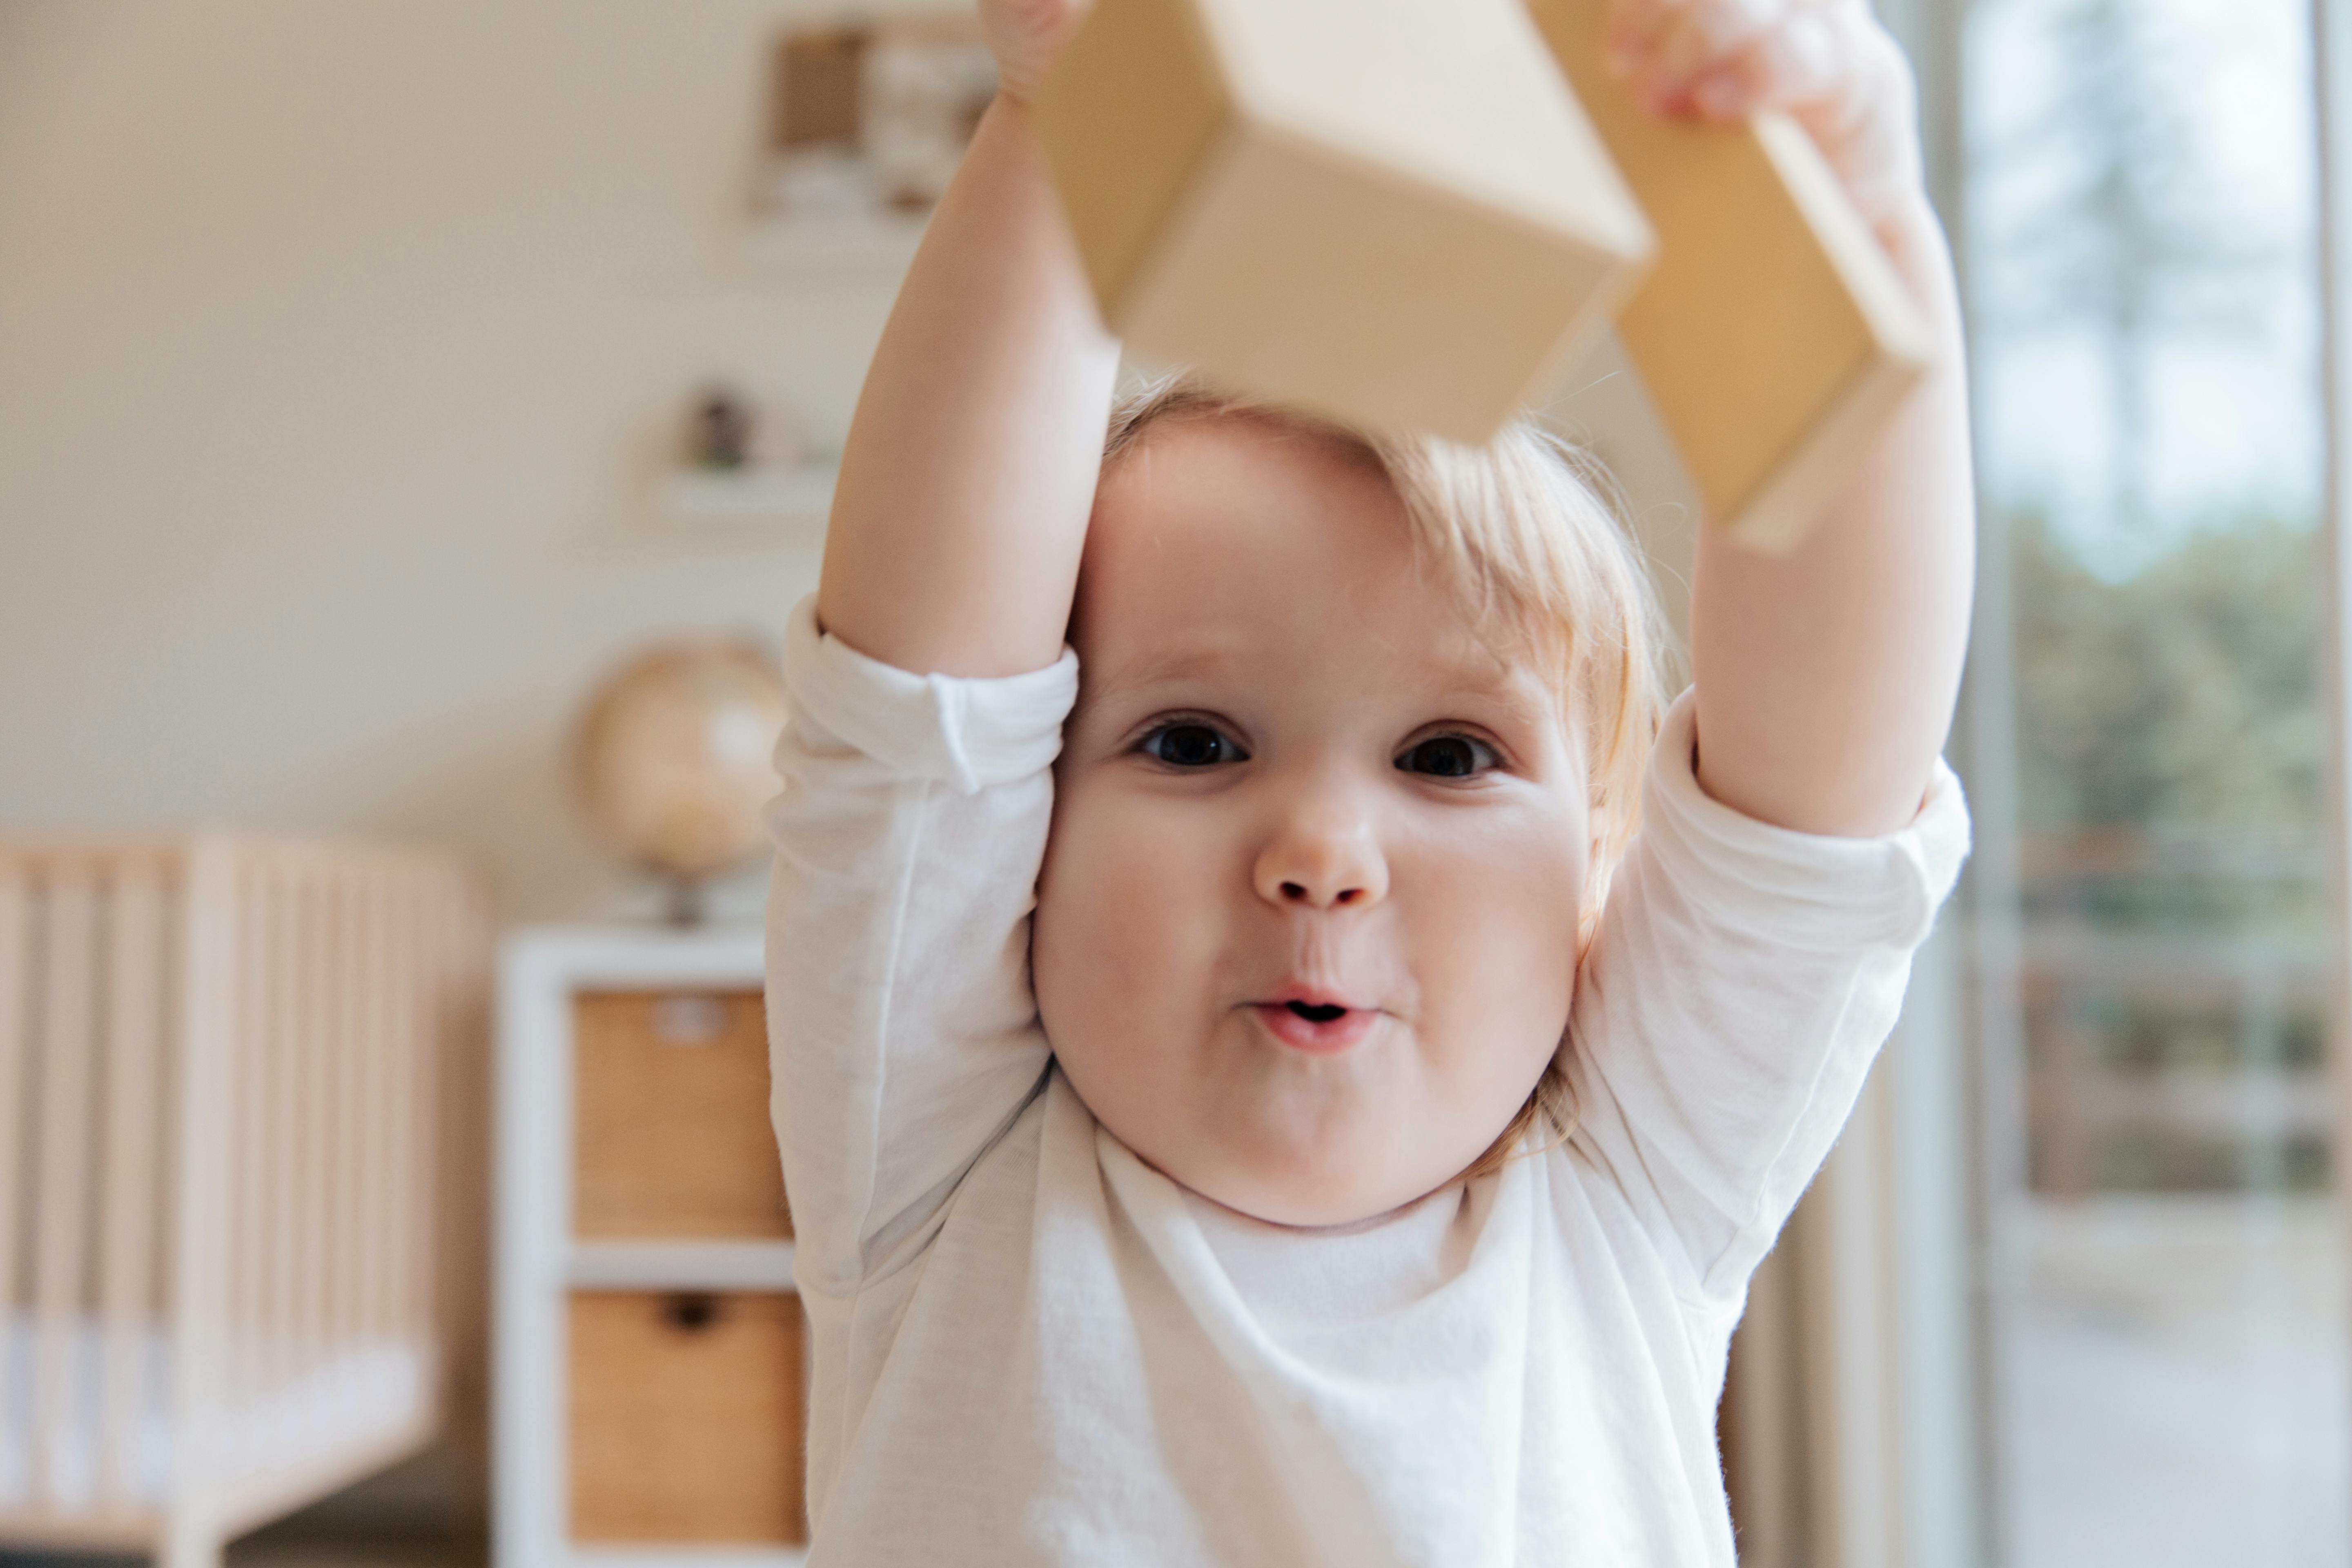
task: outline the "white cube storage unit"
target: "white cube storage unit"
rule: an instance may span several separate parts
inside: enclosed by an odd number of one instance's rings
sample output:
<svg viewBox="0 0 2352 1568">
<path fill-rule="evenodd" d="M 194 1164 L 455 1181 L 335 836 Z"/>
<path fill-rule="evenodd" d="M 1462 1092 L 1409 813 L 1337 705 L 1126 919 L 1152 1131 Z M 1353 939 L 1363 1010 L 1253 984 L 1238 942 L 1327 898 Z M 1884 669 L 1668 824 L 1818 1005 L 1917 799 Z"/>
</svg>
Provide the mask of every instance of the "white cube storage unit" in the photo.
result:
<svg viewBox="0 0 2352 1568">
<path fill-rule="evenodd" d="M 518 933 L 504 952 L 500 982 L 495 1555 L 498 1568 L 724 1563 L 775 1568 L 803 1560 L 806 1338 L 792 1278 L 792 1233 L 769 1117 L 761 932 L 731 928 L 704 931 L 545 930 Z"/>
</svg>

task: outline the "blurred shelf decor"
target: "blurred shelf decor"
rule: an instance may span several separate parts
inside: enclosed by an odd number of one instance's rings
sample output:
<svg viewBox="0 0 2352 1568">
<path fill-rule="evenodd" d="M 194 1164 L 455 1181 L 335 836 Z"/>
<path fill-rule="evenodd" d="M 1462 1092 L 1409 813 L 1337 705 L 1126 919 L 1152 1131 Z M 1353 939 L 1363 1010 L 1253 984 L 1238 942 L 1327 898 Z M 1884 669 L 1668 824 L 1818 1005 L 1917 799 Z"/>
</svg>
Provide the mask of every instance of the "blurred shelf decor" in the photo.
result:
<svg viewBox="0 0 2352 1568">
<path fill-rule="evenodd" d="M 992 61 L 969 9 L 896 15 L 868 23 L 798 28 L 779 39 L 774 58 L 768 140 L 757 183 L 746 257 L 755 268 L 788 273 L 832 271 L 896 272 L 910 259 L 931 208 L 943 192 L 995 88 Z"/>
<path fill-rule="evenodd" d="M 798 469 L 728 471 L 679 469 L 664 479 L 658 498 L 660 515 L 667 528 L 697 531 L 757 528 L 766 533 L 783 530 L 814 542 L 821 539 L 829 516 L 836 474 L 832 465 Z"/>
<path fill-rule="evenodd" d="M 707 881 L 749 862 L 766 843 L 761 811 L 780 787 L 771 757 L 785 719 L 786 692 L 772 652 L 749 637 L 704 635 L 683 637 L 643 651 L 599 686 L 575 732 L 572 759 L 574 792 L 580 808 L 606 846 L 667 884 L 672 922 L 690 925 L 700 921 Z"/>
<path fill-rule="evenodd" d="M 499 1025 L 497 1479 L 493 1558 L 499 1568 L 727 1562 L 733 1568 L 796 1565 L 807 1542 L 803 1479 L 806 1412 L 805 1331 L 793 1278 L 793 1230 L 769 1118 L 761 931 L 748 926 L 688 931 L 545 929 L 517 933 L 502 957 Z"/>
<path fill-rule="evenodd" d="M 156 844 L 0 847 L 0 1546 L 153 1554 L 169 1568 L 211 1568 L 226 1542 L 421 1450 L 438 1435 L 479 1415 L 479 1154 L 489 920 L 483 889 L 458 862 L 438 854 L 337 842 L 200 836 Z"/>
<path fill-rule="evenodd" d="M 749 531 L 815 542 L 821 539 L 829 516 L 837 465 L 830 456 L 814 451 L 797 421 L 776 410 L 756 408 L 746 395 L 730 386 L 713 385 L 698 395 L 676 463 L 659 480 L 656 512 L 663 526 L 674 531 L 737 532 Z"/>
</svg>

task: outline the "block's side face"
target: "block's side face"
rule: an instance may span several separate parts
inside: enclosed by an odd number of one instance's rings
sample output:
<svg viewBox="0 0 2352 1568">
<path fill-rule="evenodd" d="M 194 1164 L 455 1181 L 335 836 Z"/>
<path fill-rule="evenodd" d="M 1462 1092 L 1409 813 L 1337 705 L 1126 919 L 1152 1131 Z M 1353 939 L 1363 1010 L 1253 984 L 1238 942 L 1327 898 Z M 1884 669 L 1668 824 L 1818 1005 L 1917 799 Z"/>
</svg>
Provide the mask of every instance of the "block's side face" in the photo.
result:
<svg viewBox="0 0 2352 1568">
<path fill-rule="evenodd" d="M 1099 0 L 1066 44 L 1034 100 L 1034 126 L 1107 323 L 1123 331 L 1136 281 L 1165 244 L 1200 170 L 1231 121 L 1231 100 L 1193 0 Z"/>
<path fill-rule="evenodd" d="M 1748 135 L 1689 128 L 1692 136 L 1717 143 L 1692 145 L 1676 178 L 1642 188 L 1663 239 L 1658 264 L 1619 316 L 1618 329 L 1714 518 L 1730 516 L 1797 449 L 1853 379 L 1866 373 L 1874 357 L 1871 333 L 1834 273 L 1813 248 L 1811 234 Z"/>
<path fill-rule="evenodd" d="M 1924 368 L 1934 353 L 1934 336 L 1927 317 L 1866 222 L 1847 197 L 1838 177 L 1809 134 L 1785 114 L 1760 115 L 1753 125 L 1758 142 L 1811 226 L 1886 359 Z"/>
<path fill-rule="evenodd" d="M 1746 495 L 1727 504 L 1720 521 L 1727 532 L 1747 546 L 1769 553 L 1785 552 L 1801 540 L 1840 483 L 1875 442 L 1893 416 L 1927 373 L 1935 344 L 1928 322 L 1864 221 L 1846 200 L 1833 173 L 1803 130 L 1784 117 L 1767 116 L 1756 122 L 1759 142 L 1814 229 L 1870 331 L 1874 348 L 1863 367 L 1849 378 L 1793 448 Z"/>
<path fill-rule="evenodd" d="M 1755 130 L 1662 121 L 1639 110 L 1601 59 L 1598 30 L 1603 0 L 1531 0 L 1535 17 L 1656 232 L 1660 247 L 1654 268 L 1626 305 L 1617 328 L 1714 519 L 1738 517 L 1785 467 L 1802 461 L 1816 431 L 1872 379 L 1890 353 L 1879 331 L 1882 300 L 1859 298 L 1843 267 Z"/>
<path fill-rule="evenodd" d="M 1783 554 L 1801 541 L 1838 487 L 1875 442 L 1896 410 L 1926 374 L 1926 364 L 1889 355 L 1850 382 L 1843 395 L 1818 420 L 1801 447 L 1718 520 L 1726 533 L 1744 546 L 1767 554 Z"/>
<path fill-rule="evenodd" d="M 1239 117 L 1488 205 L 1592 247 L 1639 259 L 1650 250 L 1649 227 L 1518 0 L 1200 0 L 1202 16 L 1227 68 Z"/>
<path fill-rule="evenodd" d="M 1372 426 L 1427 431 L 1474 443 L 1489 438 L 1542 379 L 1564 339 L 1594 329 L 1627 268 L 1619 254 L 1577 244 L 1446 191 L 1405 180 L 1297 139 L 1243 127 L 1227 142 L 1200 183 L 1177 235 L 1139 291 L 1126 335 L 1139 353 L 1187 363 L 1217 384 Z"/>
</svg>

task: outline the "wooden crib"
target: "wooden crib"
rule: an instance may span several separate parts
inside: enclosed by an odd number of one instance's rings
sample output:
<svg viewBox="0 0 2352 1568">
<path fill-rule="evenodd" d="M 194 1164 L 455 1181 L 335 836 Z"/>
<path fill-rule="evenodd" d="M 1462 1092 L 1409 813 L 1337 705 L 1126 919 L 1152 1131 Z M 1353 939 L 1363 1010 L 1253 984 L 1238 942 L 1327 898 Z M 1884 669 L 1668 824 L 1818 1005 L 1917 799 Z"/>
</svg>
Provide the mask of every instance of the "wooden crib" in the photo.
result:
<svg viewBox="0 0 2352 1568">
<path fill-rule="evenodd" d="M 203 836 L 174 844 L 43 848 L 0 844 L 0 1545 L 152 1552 L 170 1568 L 215 1563 L 224 1540 L 305 1504 L 424 1446 L 446 1415 L 451 1359 L 450 1219 L 452 1114 L 478 1083 L 489 937 L 486 904 L 470 875 L 441 856 L 363 846 Z"/>
</svg>

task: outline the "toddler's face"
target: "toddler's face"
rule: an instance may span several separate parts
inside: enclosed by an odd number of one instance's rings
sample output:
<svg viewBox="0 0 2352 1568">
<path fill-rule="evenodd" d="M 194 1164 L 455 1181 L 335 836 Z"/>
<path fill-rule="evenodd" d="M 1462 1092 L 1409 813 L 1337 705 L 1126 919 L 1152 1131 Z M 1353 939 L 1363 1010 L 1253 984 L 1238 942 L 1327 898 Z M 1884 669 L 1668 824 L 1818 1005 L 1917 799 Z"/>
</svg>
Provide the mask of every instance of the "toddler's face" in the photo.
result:
<svg viewBox="0 0 2352 1568">
<path fill-rule="evenodd" d="M 1582 746 L 1559 698 L 1528 660 L 1506 656 L 1417 565 L 1402 504 L 1376 468 L 1335 442 L 1239 416 L 1172 422 L 1153 430 L 1106 475 L 1087 550 L 1072 636 L 1082 659 L 1082 696 L 1067 728 L 1034 932 L 1034 980 L 1043 1022 L 1063 1068 L 1098 1121 L 1155 1168 L 1220 1204 L 1278 1224 L 1330 1225 L 1368 1218 L 1443 1185 L 1480 1156 L 1525 1101 L 1562 1036 L 1574 982 L 1579 915 L 1591 850 Z"/>
</svg>

